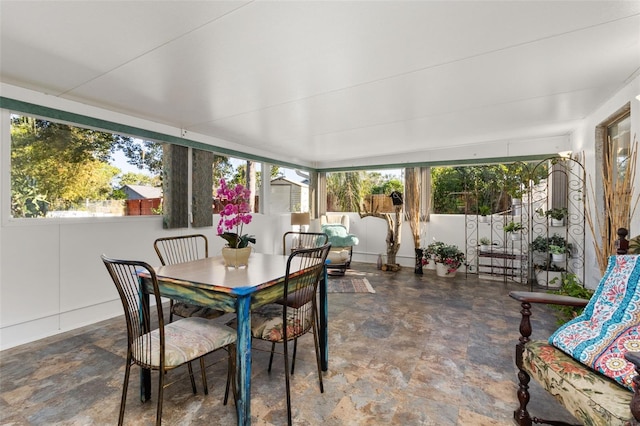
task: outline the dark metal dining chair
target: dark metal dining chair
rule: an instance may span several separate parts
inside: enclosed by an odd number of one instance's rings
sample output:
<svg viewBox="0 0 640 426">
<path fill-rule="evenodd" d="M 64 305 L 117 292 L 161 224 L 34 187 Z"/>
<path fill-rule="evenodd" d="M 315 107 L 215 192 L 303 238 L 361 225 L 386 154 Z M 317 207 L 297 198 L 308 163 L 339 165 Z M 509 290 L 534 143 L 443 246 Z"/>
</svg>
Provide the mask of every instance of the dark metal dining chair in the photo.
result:
<svg viewBox="0 0 640 426">
<path fill-rule="evenodd" d="M 328 241 L 328 235 L 324 233 L 306 232 L 290 231 L 283 234 L 283 255 L 289 256 L 294 250 L 319 247 L 325 245 Z"/>
<path fill-rule="evenodd" d="M 270 372 L 276 343 L 283 343 L 286 387 L 287 411 L 288 425 L 292 424 L 288 346 L 289 341 L 294 340 L 294 352 L 292 358 L 291 375 L 294 371 L 295 357 L 298 338 L 307 333 L 312 332 L 314 339 L 319 384 L 321 393 L 324 392 L 321 367 L 319 340 L 319 314 L 317 301 L 318 285 L 324 274 L 325 263 L 331 244 L 325 244 L 318 247 L 295 250 L 288 257 L 282 300 L 287 300 L 286 304 L 268 304 L 254 310 L 251 315 L 252 333 L 253 338 L 264 340 L 272 343 L 269 365 Z"/>
<path fill-rule="evenodd" d="M 159 385 L 156 419 L 156 426 L 161 424 L 163 397 L 166 373 L 187 363 L 193 392 L 197 393 L 191 362 L 200 359 L 204 393 L 209 394 L 205 373 L 204 356 L 222 348 L 228 350 L 228 368 L 224 402 L 227 402 L 230 380 L 234 385 L 236 331 L 224 325 L 220 325 L 206 319 L 196 317 L 180 319 L 165 325 L 157 277 L 153 268 L 144 262 L 112 259 L 102 255 L 102 259 L 118 291 L 124 310 L 127 329 L 127 351 L 125 375 L 121 400 L 118 424 L 123 425 L 127 392 L 131 367 L 134 363 L 143 368 L 159 371 Z M 139 273 L 144 273 L 149 277 L 146 281 L 151 285 L 146 289 L 155 303 L 157 328 L 150 330 L 152 311 L 148 304 L 142 303 L 143 287 Z"/>
<path fill-rule="evenodd" d="M 208 256 L 208 240 L 206 236 L 202 234 L 193 234 L 189 235 L 177 236 L 159 238 L 154 241 L 154 248 L 162 265 L 182 263 L 209 257 Z M 213 319 L 225 314 L 222 311 L 202 306 L 176 301 L 171 298 L 170 303 L 169 322 L 173 321 L 174 314 L 181 317 L 200 317 L 208 319 Z"/>
</svg>

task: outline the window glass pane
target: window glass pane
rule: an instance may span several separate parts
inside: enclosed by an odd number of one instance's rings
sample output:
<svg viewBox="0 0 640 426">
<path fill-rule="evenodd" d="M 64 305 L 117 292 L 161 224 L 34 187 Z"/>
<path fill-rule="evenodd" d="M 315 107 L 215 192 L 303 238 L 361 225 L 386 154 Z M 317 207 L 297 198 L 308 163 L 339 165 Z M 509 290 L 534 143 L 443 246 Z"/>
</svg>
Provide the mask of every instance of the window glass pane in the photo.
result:
<svg viewBox="0 0 640 426">
<path fill-rule="evenodd" d="M 252 196 L 250 202 L 250 207 L 252 212 L 259 212 L 259 199 L 258 195 L 262 176 L 262 164 L 254 161 L 233 157 L 219 155 L 215 155 L 213 167 L 213 179 L 214 213 L 219 213 L 223 205 L 215 197 L 216 192 L 220 185 L 220 180 L 224 179 L 227 185 L 232 185 L 241 184 L 251 190 Z"/>
<path fill-rule="evenodd" d="M 472 166 L 442 167 L 433 167 L 431 171 L 433 202 L 433 213 L 440 214 L 464 214 L 468 212 L 483 214 L 503 213 L 508 211 L 518 204 L 516 200 L 520 200 L 527 195 L 526 187 L 531 184 L 536 185 L 547 176 L 547 167 L 539 167 L 533 170 L 535 163 L 526 163 L 519 162 L 512 163 Z"/>
<path fill-rule="evenodd" d="M 393 212 L 394 210 L 390 194 L 395 191 L 403 194 L 404 181 L 401 169 L 390 169 L 386 170 L 374 170 L 346 172 L 337 172 L 327 173 L 327 212 L 357 212 L 360 208 L 368 212 L 376 212 L 380 213 Z"/>
<path fill-rule="evenodd" d="M 608 139 L 612 145 L 612 152 L 615 157 L 613 175 L 615 179 L 625 180 L 624 179 L 626 175 L 629 161 L 630 149 L 630 115 L 626 116 L 607 127 L 607 133 Z"/>
<path fill-rule="evenodd" d="M 298 212 L 310 212 L 309 185 L 309 175 L 302 171 L 279 166 L 274 166 L 272 170 L 270 185 L 271 190 L 269 212 L 275 214 L 279 213 Z"/>
<path fill-rule="evenodd" d="M 160 214 L 162 197 L 161 180 L 162 144 L 28 116 L 11 115 L 11 216 L 18 218 L 67 217 L 111 216 Z"/>
</svg>

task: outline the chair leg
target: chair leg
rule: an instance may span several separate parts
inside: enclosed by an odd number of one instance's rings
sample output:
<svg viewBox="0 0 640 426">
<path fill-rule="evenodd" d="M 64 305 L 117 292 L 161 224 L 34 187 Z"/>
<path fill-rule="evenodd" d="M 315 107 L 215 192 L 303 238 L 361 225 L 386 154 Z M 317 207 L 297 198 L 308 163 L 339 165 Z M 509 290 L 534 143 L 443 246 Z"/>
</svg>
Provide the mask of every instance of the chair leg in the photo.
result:
<svg viewBox="0 0 640 426">
<path fill-rule="evenodd" d="M 173 322 L 173 306 L 174 302 L 173 299 L 170 299 L 170 306 L 169 313 L 170 311 L 169 320 L 170 323 Z"/>
<path fill-rule="evenodd" d="M 226 406 L 228 401 L 230 382 L 232 386 L 232 390 L 234 398 L 234 403 L 237 399 L 237 395 L 236 382 L 235 376 L 236 370 L 235 366 L 236 366 L 235 358 L 236 356 L 235 345 L 229 345 L 229 352 L 227 378 L 225 391 L 224 402 Z"/>
<path fill-rule="evenodd" d="M 314 344 L 315 348 L 316 358 L 318 373 L 320 390 L 322 394 L 324 391 L 321 366 L 320 348 L 318 334 L 319 336 L 319 330 L 318 323 L 314 320 L 313 327 Z"/>
<path fill-rule="evenodd" d="M 192 386 L 193 393 L 196 394 L 197 392 L 192 366 L 191 362 L 187 362 L 188 370 Z"/>
<path fill-rule="evenodd" d="M 162 414 L 163 402 L 164 380 L 166 372 L 163 368 L 159 368 L 159 385 L 158 398 L 157 407 L 156 422 L 156 426 L 161 426 Z"/>
<path fill-rule="evenodd" d="M 268 372 L 271 372 L 272 363 L 275 349 L 276 342 L 272 342 L 272 345 L 270 357 L 268 369 Z"/>
<path fill-rule="evenodd" d="M 292 424 L 291 404 L 290 385 L 289 367 L 288 348 L 288 343 L 285 339 L 283 342 L 284 346 L 284 353 L 285 375 L 286 391 L 287 413 L 287 417 L 288 425 L 291 426 Z"/>
<path fill-rule="evenodd" d="M 205 365 L 204 357 L 200 357 L 200 364 L 202 379 L 204 390 L 204 394 L 208 396 L 208 388 L 206 376 Z"/>
<path fill-rule="evenodd" d="M 122 426 L 123 424 L 127 393 L 130 374 L 131 364 L 131 360 L 128 354 L 127 361 L 125 372 L 125 376 L 123 386 L 123 390 L 121 398 L 120 410 L 119 415 L 118 426 Z"/>
<path fill-rule="evenodd" d="M 295 364 L 297 349 L 297 343 L 298 339 L 296 337 L 294 340 L 294 345 L 292 357 L 291 373 L 292 375 L 294 374 Z"/>
</svg>

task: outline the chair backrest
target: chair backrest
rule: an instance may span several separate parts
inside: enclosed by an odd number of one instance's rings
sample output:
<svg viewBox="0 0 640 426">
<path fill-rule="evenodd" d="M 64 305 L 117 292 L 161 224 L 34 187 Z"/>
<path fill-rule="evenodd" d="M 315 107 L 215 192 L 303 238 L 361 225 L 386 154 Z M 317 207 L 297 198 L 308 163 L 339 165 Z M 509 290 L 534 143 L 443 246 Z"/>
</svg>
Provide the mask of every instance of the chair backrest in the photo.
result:
<svg viewBox="0 0 640 426">
<path fill-rule="evenodd" d="M 328 242 L 328 238 L 327 234 L 323 233 L 305 232 L 292 231 L 284 233 L 283 237 L 283 255 L 289 256 L 294 250 L 313 248 L 319 247 L 324 245 Z"/>
<path fill-rule="evenodd" d="M 350 220 L 348 215 L 330 215 L 324 214 L 320 216 L 320 225 L 335 224 L 340 224 L 345 227 L 347 232 L 349 232 L 350 224 Z"/>
<path fill-rule="evenodd" d="M 150 368 L 152 366 L 140 360 L 152 360 L 152 346 L 159 347 L 161 356 L 159 365 L 164 366 L 164 324 L 161 299 L 159 291 L 157 278 L 155 272 L 146 262 L 111 259 L 103 255 L 101 257 L 119 293 L 124 310 L 127 327 L 128 341 L 128 350 L 137 364 Z M 155 300 L 159 333 L 159 342 L 151 342 L 150 330 L 151 320 L 150 309 L 147 304 L 142 303 L 142 296 L 141 280 L 137 274 L 144 271 L 150 277 L 149 281 L 153 288 L 152 296 Z"/>
<path fill-rule="evenodd" d="M 324 273 L 324 265 L 331 246 L 327 243 L 319 247 L 297 250 L 290 254 L 288 258 L 284 289 L 284 299 L 288 302 L 283 304 L 283 324 L 289 324 L 289 327 L 283 327 L 283 340 L 290 340 L 308 332 L 317 316 L 316 296 L 319 282 Z"/>
<path fill-rule="evenodd" d="M 162 265 L 181 263 L 200 259 L 208 257 L 208 240 L 206 236 L 202 234 L 194 234 L 190 235 L 157 238 L 154 243 L 154 248 L 159 258 Z"/>
</svg>

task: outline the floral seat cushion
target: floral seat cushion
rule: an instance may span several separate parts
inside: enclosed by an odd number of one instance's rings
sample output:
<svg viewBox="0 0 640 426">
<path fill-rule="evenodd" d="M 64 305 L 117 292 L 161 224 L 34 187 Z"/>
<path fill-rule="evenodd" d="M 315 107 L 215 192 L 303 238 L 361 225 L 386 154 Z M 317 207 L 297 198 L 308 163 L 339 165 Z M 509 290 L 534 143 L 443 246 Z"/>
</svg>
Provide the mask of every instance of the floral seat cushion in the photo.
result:
<svg viewBox="0 0 640 426">
<path fill-rule="evenodd" d="M 616 382 L 596 372 L 544 341 L 530 341 L 525 346 L 523 354 L 523 368 L 540 383 L 573 415 L 585 425 L 602 426 L 625 425 L 632 418 L 629 407 L 630 402 L 633 394 Z"/>
<path fill-rule="evenodd" d="M 563 325 L 549 338 L 549 342 L 577 360 L 632 390 L 632 380 L 635 375 L 634 366 L 623 357 L 626 352 L 640 350 L 640 263 L 638 255 L 626 255 L 622 256 L 611 256 L 605 274 L 591 299 L 581 315 Z"/>
<path fill-rule="evenodd" d="M 165 367 L 172 367 L 179 366 L 190 360 L 197 358 L 215 350 L 226 346 L 236 341 L 236 332 L 231 328 L 215 324 L 209 320 L 197 317 L 192 317 L 178 320 L 165 325 Z M 141 344 L 136 341 L 132 346 L 132 354 L 134 358 L 146 364 L 156 367 L 160 366 L 160 343 L 159 330 L 156 329 L 138 338 Z"/>
<path fill-rule="evenodd" d="M 181 302 L 174 302 L 171 308 L 172 313 L 181 317 L 187 318 L 190 317 L 199 317 L 207 319 L 214 319 L 222 316 L 225 312 L 210 308 L 197 305 L 189 304 Z"/>
<path fill-rule="evenodd" d="M 251 313 L 251 331 L 253 337 L 274 342 L 281 342 L 283 338 L 283 323 L 282 318 L 283 310 L 283 306 L 279 304 L 267 304 L 255 310 Z M 312 324 L 312 310 L 309 306 L 305 305 L 299 308 L 307 315 L 295 317 L 294 312 L 295 308 L 287 307 L 287 330 L 288 336 L 298 335 L 309 329 Z"/>
</svg>

